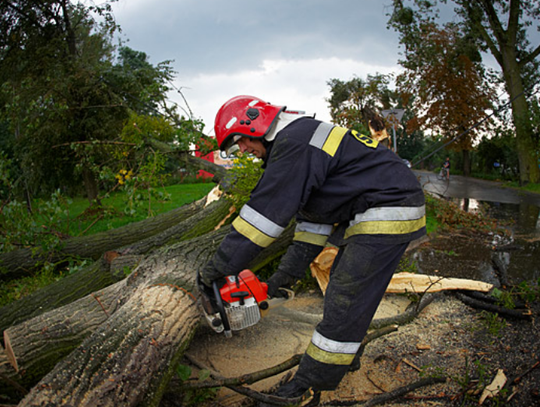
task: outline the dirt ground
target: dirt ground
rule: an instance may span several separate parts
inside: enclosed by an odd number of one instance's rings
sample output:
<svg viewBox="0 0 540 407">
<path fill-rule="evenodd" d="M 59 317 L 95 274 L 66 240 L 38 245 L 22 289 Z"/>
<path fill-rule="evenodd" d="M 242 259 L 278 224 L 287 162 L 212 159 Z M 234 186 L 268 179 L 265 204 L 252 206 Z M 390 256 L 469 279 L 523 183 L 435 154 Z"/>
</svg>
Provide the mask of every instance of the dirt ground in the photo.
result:
<svg viewBox="0 0 540 407">
<path fill-rule="evenodd" d="M 533 318 L 525 320 L 505 319 L 468 307 L 451 293 L 441 294 L 411 322 L 401 326 L 395 331 L 368 344 L 361 361 L 361 369 L 347 374 L 336 391 L 322 393 L 320 406 L 352 406 L 359 405 L 381 394 L 434 375 L 448 378 L 445 383 L 427 386 L 382 405 L 401 406 L 466 406 L 479 405 L 483 390 L 501 368 L 511 384 L 498 395 L 483 402 L 485 406 L 517 406 L 521 407 L 540 406 L 540 337 L 537 320 Z M 258 325 L 236 333 L 229 339 L 214 333 L 205 325 L 198 331 L 187 354 L 194 360 L 226 377 L 236 377 L 275 366 L 296 354 L 302 354 L 309 343 L 315 326 L 322 316 L 323 297 L 319 289 L 299 295 L 285 306 L 274 309 Z M 231 406 L 253 406 L 253 401 L 228 389 L 220 389 L 213 400 L 203 403 L 200 399 L 195 405 Z M 396 315 L 403 312 L 410 303 L 410 299 L 403 295 L 390 295 L 386 294 L 374 319 Z M 460 273 L 468 274 L 466 269 L 478 267 L 474 262 L 459 263 L 459 245 L 455 244 L 457 254 L 453 252 L 450 261 L 435 260 L 431 266 L 428 261 L 423 263 L 423 273 L 444 273 L 439 266 L 459 268 Z M 431 251 L 450 236 L 441 236 L 409 252 L 408 256 Z M 260 391 L 269 391 L 286 373 L 252 384 L 250 388 Z M 472 237 L 456 236 L 451 239 L 463 239 L 463 248 L 470 248 L 466 241 Z M 531 304 L 535 316 L 540 310 L 539 304 Z M 492 243 L 487 240 L 483 243 L 488 246 Z M 477 259 L 489 254 L 488 250 Z"/>
</svg>

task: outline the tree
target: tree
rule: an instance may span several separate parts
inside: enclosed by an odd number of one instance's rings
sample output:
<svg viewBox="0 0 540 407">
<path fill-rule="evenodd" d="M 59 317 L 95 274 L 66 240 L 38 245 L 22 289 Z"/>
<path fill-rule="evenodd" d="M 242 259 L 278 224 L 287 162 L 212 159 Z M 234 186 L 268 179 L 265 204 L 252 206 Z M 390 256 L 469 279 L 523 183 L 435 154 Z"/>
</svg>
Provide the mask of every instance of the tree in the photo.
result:
<svg viewBox="0 0 540 407">
<path fill-rule="evenodd" d="M 353 128 L 360 131 L 368 132 L 369 121 L 373 118 L 374 114 L 384 109 L 388 109 L 392 107 L 392 93 L 388 87 L 390 79 L 388 75 L 377 74 L 368 76 L 366 80 L 356 77 L 348 81 L 334 78 L 328 81 L 331 95 L 327 100 L 329 104 L 330 112 L 333 123 L 349 128 Z"/>
<path fill-rule="evenodd" d="M 485 83 L 482 69 L 477 62 L 478 56 L 474 49 L 471 49 L 467 40 L 461 37 L 455 25 L 449 23 L 441 30 L 429 21 L 419 24 L 415 45 L 408 44 L 404 59 L 401 63 L 405 68 L 405 72 L 398 77 L 398 89 L 404 94 L 405 104 L 410 101 L 417 113 L 408 123 L 408 131 L 414 131 L 420 128 L 441 134 L 446 143 L 463 133 L 448 147 L 463 154 L 464 174 L 469 176 L 471 167 L 469 153 L 473 148 L 473 143 L 481 130 L 487 130 L 487 121 L 480 126 L 474 126 L 484 118 L 494 96 L 493 92 Z"/>
<path fill-rule="evenodd" d="M 462 38 L 467 40 L 470 49 L 489 52 L 496 60 L 501 70 L 500 80 L 504 85 L 511 105 L 520 171 L 520 179 L 522 183 L 539 182 L 538 148 L 533 139 L 529 98 L 532 85 L 539 76 L 537 58 L 540 53 L 540 45 L 531 46 L 528 36 L 528 29 L 539 28 L 540 4 L 532 0 L 499 0 L 495 1 L 485 0 L 452 0 L 455 6 L 456 16 L 460 18 L 458 24 Z M 419 48 L 420 30 L 424 23 L 432 24 L 439 16 L 435 7 L 441 2 L 435 1 L 414 0 L 410 2 L 417 6 L 416 10 L 405 6 L 403 0 L 394 0 L 394 13 L 389 23 L 401 33 L 401 43 L 405 45 L 406 51 L 410 48 Z"/>
<path fill-rule="evenodd" d="M 166 106 L 167 83 L 173 76 L 168 60 L 153 67 L 149 62 L 146 54 L 123 47 L 119 49 L 117 62 L 111 37 L 118 28 L 111 14 L 109 5 L 87 7 L 64 0 L 50 0 L 45 2 L 8 0 L 0 6 L 2 13 L 0 24 L 4 29 L 0 35 L 0 77 L 2 85 L 1 100 L 2 117 L 13 135 L 13 153 L 28 190 L 45 193 L 58 188 L 76 191 L 82 180 L 88 198 L 91 202 L 99 198 L 99 179 L 104 177 L 100 172 L 111 162 L 112 146 L 119 141 L 122 131 L 132 112 L 141 115 L 155 115 L 165 108 L 170 117 L 169 126 L 180 120 L 174 109 Z M 101 17 L 99 24 L 93 17 L 96 13 Z"/>
</svg>

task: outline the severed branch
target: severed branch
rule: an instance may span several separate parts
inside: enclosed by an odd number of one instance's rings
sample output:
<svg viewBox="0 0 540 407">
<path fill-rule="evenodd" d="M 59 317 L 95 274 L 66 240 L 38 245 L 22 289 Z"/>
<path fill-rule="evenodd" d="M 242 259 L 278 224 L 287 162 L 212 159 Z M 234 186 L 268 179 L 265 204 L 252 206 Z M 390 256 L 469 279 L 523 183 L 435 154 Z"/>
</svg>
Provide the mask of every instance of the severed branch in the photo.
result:
<svg viewBox="0 0 540 407">
<path fill-rule="evenodd" d="M 249 374 L 243 375 L 237 378 L 225 378 L 217 372 L 207 367 L 190 357 L 186 356 L 190 362 L 201 369 L 209 370 L 211 377 L 215 380 L 191 383 L 182 383 L 178 380 L 174 379 L 170 381 L 168 393 L 181 393 L 188 389 L 196 389 L 220 387 L 226 387 L 238 393 L 259 401 L 276 405 L 285 405 L 296 404 L 302 401 L 302 397 L 290 398 L 285 398 L 264 394 L 241 385 L 243 384 L 251 384 L 286 371 L 299 364 L 302 354 L 296 354 L 284 362 L 273 367 Z"/>
<path fill-rule="evenodd" d="M 523 372 L 514 376 L 514 377 L 507 381 L 503 388 L 504 389 L 509 389 L 511 385 L 516 384 L 524 377 L 540 366 L 540 360 L 537 360 L 532 366 Z"/>
<path fill-rule="evenodd" d="M 392 317 L 384 318 L 377 319 L 372 321 L 369 328 L 379 329 L 386 326 L 395 324 L 400 325 L 406 324 L 416 318 L 420 312 L 436 298 L 441 293 L 427 293 L 422 295 L 420 301 L 416 303 L 411 303 L 404 312 L 398 315 Z"/>
<path fill-rule="evenodd" d="M 199 381 L 191 383 L 184 383 L 179 386 L 182 389 L 196 389 L 220 387 L 226 387 L 237 386 L 247 384 L 252 384 L 261 380 L 277 375 L 298 365 L 302 357 L 302 354 L 296 354 L 287 360 L 275 366 L 252 373 L 233 378 L 227 378 L 217 375 L 214 371 L 213 374 L 214 380 Z"/>
<path fill-rule="evenodd" d="M 464 294 L 465 293 L 456 292 L 455 295 L 459 299 L 464 303 L 474 308 L 496 313 L 504 317 L 519 319 L 528 319 L 533 316 L 530 310 L 515 310 L 492 304 L 476 299 Z"/>
<path fill-rule="evenodd" d="M 364 407 L 370 407 L 387 403 L 400 397 L 410 392 L 423 387 L 446 382 L 446 377 L 430 377 L 412 383 L 374 397 L 365 402 L 357 400 L 343 401 L 338 400 L 325 402 L 325 405 L 354 406 L 360 405 Z"/>
<path fill-rule="evenodd" d="M 447 382 L 445 377 L 432 377 L 430 378 L 426 378 L 402 387 L 395 389 L 391 391 L 374 397 L 366 402 L 363 406 L 368 407 L 379 405 L 388 402 L 404 395 L 419 388 L 435 384 Z"/>
</svg>

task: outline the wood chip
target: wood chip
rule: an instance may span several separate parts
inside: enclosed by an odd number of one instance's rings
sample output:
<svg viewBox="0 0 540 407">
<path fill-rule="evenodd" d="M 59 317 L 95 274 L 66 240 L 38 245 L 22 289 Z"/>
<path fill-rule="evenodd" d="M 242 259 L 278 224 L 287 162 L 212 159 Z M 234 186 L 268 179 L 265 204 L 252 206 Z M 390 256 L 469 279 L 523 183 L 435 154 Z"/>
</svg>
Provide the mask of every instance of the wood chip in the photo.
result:
<svg viewBox="0 0 540 407">
<path fill-rule="evenodd" d="M 507 378 L 502 369 L 498 369 L 497 373 L 494 379 L 483 391 L 479 401 L 479 405 L 482 405 L 486 399 L 496 396 L 504 386 L 506 384 Z"/>
</svg>

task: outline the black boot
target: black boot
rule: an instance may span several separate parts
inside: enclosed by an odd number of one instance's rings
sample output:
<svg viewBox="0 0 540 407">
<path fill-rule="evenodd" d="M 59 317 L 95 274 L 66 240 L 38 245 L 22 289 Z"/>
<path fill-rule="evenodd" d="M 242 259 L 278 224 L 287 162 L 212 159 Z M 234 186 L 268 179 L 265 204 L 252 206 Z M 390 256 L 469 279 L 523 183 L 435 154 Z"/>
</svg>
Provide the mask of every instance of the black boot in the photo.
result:
<svg viewBox="0 0 540 407">
<path fill-rule="evenodd" d="M 306 407 L 318 406 L 320 399 L 320 392 L 314 390 L 298 383 L 294 379 L 289 382 L 279 387 L 277 391 L 269 396 L 275 397 L 275 403 L 268 403 L 260 402 L 257 407 L 272 407 L 278 405 L 292 405 Z M 283 400 L 284 399 L 298 399 L 295 404 L 291 404 L 291 401 Z"/>
</svg>

